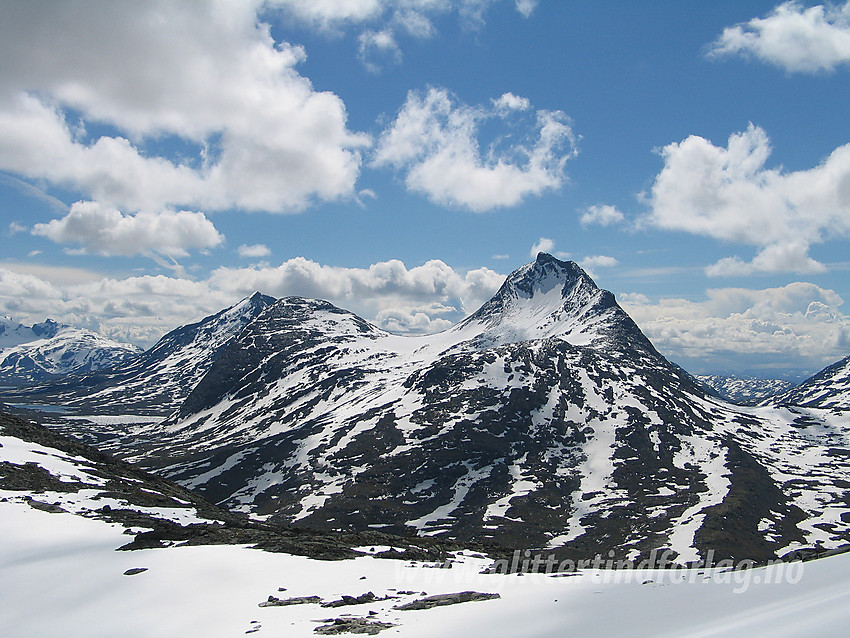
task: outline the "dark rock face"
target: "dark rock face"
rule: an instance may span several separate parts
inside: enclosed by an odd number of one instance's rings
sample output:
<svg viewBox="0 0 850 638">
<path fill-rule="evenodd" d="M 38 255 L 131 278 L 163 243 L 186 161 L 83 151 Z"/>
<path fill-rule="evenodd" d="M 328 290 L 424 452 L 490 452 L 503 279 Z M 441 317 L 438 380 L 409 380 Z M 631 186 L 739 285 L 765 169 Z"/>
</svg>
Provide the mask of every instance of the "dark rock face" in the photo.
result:
<svg viewBox="0 0 850 638">
<path fill-rule="evenodd" d="M 32 330 L 34 334 L 41 338 L 50 338 L 55 336 L 61 328 L 61 325 L 50 319 L 48 319 L 44 322 L 32 325 Z"/>
<path fill-rule="evenodd" d="M 291 297 L 280 303 L 271 304 L 262 315 L 262 321 L 249 323 L 239 340 L 239 346 L 224 348 L 218 361 L 193 389 L 179 410 L 179 416 L 184 417 L 214 406 L 235 387 L 255 384 L 271 374 L 279 377 L 286 374 L 293 359 L 303 359 L 306 352 L 310 351 L 308 363 L 320 363 L 333 347 L 333 339 L 319 326 L 303 328 L 316 313 L 327 313 L 330 321 L 350 322 L 349 330 L 366 336 L 378 334 L 377 330 L 365 321 L 326 302 Z M 244 393 L 235 395 L 236 399 L 244 397 Z"/>
<path fill-rule="evenodd" d="M 274 596 L 269 596 L 267 600 L 258 604 L 259 607 L 275 607 L 296 605 L 305 604 L 316 604 L 321 603 L 322 599 L 318 596 L 312 596 L 292 597 L 280 599 Z"/>
<path fill-rule="evenodd" d="M 131 568 L 122 573 L 124 574 L 123 575 L 131 576 L 140 574 L 145 572 L 148 571 L 148 568 Z"/>
<path fill-rule="evenodd" d="M 385 629 L 393 628 L 395 625 L 391 623 L 360 618 L 347 618 L 328 619 L 330 624 L 319 626 L 314 630 L 316 634 L 323 635 L 357 634 L 368 635 L 376 635 Z"/>
</svg>

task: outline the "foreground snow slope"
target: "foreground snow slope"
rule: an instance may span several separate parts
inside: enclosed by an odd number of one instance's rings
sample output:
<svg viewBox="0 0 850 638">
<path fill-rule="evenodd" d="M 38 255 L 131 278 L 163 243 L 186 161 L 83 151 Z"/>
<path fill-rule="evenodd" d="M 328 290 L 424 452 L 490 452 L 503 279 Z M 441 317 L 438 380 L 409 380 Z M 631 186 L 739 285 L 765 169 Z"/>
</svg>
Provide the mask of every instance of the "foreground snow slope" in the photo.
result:
<svg viewBox="0 0 850 638">
<path fill-rule="evenodd" d="M 811 636 L 822 638 L 845 636 L 850 622 L 850 554 L 794 565 L 778 583 L 765 583 L 766 569 L 711 576 L 693 571 L 615 572 L 589 569 L 573 576 L 479 574 L 487 559 L 460 556 L 452 569 L 436 569 L 430 564 L 364 557 L 346 561 L 323 561 L 232 546 L 184 547 L 115 552 L 127 539 L 119 527 L 67 513 L 46 513 L 19 503 L 0 503 L 0 571 L 3 575 L 0 602 L 0 626 L 6 638 L 53 637 L 234 637 L 255 629 L 258 636 L 314 636 L 314 629 L 346 614 L 395 625 L 381 636 L 457 636 L 469 633 L 494 637 L 608 636 L 653 637 L 763 636 L 773 638 Z M 400 611 L 391 608 L 422 596 L 467 591 L 498 593 L 501 598 L 418 611 Z M 317 603 L 278 607 L 258 607 L 269 597 L 319 596 L 323 601 L 337 600 L 343 595 L 358 596 L 368 591 L 395 599 L 327 610 Z M 124 575 L 132 568 L 147 568 L 143 573 Z"/>
</svg>

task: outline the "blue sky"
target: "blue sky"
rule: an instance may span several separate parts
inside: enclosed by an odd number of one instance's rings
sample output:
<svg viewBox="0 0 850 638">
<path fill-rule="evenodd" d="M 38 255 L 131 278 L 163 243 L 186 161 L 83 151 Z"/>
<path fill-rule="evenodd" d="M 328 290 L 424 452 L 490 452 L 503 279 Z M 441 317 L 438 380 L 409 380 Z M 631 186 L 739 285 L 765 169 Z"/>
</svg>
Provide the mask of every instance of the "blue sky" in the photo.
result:
<svg viewBox="0 0 850 638">
<path fill-rule="evenodd" d="M 233 3 L 106 2 L 0 3 L 0 312 L 28 324 L 48 316 L 146 346 L 168 330 L 228 305 L 254 290 L 326 298 L 388 329 L 403 332 L 436 331 L 454 323 L 489 298 L 507 274 L 541 249 L 582 263 L 603 287 L 611 290 L 663 353 L 693 372 L 727 371 L 776 375 L 815 370 L 850 351 L 850 257 L 850 4 L 758 2 L 566 2 L 559 0 L 277 0 Z"/>
</svg>

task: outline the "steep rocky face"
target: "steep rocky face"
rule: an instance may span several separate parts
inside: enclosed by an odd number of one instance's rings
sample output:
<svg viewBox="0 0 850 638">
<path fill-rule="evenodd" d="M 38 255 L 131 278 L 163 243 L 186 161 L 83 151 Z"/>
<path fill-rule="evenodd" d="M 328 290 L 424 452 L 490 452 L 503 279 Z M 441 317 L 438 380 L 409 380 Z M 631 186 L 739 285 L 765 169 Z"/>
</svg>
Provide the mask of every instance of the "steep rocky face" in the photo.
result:
<svg viewBox="0 0 850 638">
<path fill-rule="evenodd" d="M 768 401 L 771 405 L 792 405 L 825 409 L 832 409 L 845 410 L 850 409 L 850 355 L 824 369 L 798 386 Z"/>
<path fill-rule="evenodd" d="M 267 308 L 225 347 L 177 413 L 141 440 L 124 442 L 122 452 L 227 506 L 314 529 L 369 529 L 462 539 L 491 540 L 515 547 L 554 547 L 582 558 L 613 549 L 618 556 L 642 557 L 659 548 L 672 548 L 682 561 L 695 560 L 714 549 L 718 556 L 764 559 L 819 541 L 832 546 L 850 541 L 850 527 L 840 516 L 847 508 L 842 486 L 849 472 L 844 458 L 830 451 L 847 443 L 839 427 L 820 413 L 738 408 L 705 394 L 688 375 L 662 358 L 608 292 L 600 290 L 577 265 L 544 255 L 511 275 L 494 298 L 458 326 L 436 335 L 409 338 L 391 335 L 326 302 L 288 297 Z"/>
<path fill-rule="evenodd" d="M 233 306 L 196 323 L 181 327 L 165 335 L 150 349 L 112 368 L 89 374 L 80 374 L 53 382 L 13 392 L 9 390 L 3 394 L 3 399 L 10 403 L 19 402 L 62 405 L 66 410 L 96 414 L 168 414 L 180 406 L 191 390 L 209 369 L 224 346 L 239 334 L 241 330 L 273 302 L 273 298 L 256 293 Z"/>
</svg>

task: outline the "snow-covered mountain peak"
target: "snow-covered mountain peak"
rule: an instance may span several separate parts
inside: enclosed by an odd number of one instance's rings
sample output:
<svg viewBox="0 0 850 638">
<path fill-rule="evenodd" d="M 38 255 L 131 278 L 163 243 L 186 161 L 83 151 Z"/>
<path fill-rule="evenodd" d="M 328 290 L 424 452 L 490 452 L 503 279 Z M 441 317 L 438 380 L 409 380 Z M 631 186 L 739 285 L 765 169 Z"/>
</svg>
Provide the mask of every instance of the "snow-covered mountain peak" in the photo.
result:
<svg viewBox="0 0 850 638">
<path fill-rule="evenodd" d="M 280 299 L 265 311 L 265 317 L 286 320 L 279 325 L 279 330 L 291 330 L 295 328 L 312 331 L 322 331 L 330 336 L 346 334 L 357 335 L 368 335 L 374 337 L 385 335 L 386 333 L 353 313 L 342 309 L 326 301 L 293 296 Z"/>
<path fill-rule="evenodd" d="M 633 323 L 616 303 L 613 294 L 599 288 L 587 273 L 575 262 L 559 260 L 547 253 L 539 253 L 536 260 L 519 268 L 510 275 L 497 293 L 476 312 L 457 327 L 465 330 L 474 325 L 484 326 L 480 339 L 489 345 L 512 343 L 554 337 L 562 339 L 574 345 L 590 345 L 603 336 L 609 336 L 626 328 L 629 333 L 634 332 Z"/>
<path fill-rule="evenodd" d="M 31 326 L 26 326 L 18 322 L 13 321 L 9 316 L 0 316 L 0 348 L 8 348 L 41 339 L 48 339 L 57 335 L 60 331 L 71 329 L 71 327 L 66 325 L 57 323 L 53 320 L 48 318 L 44 322 L 35 324 Z"/>
<path fill-rule="evenodd" d="M 587 286 L 595 290 L 597 286 L 587 273 L 574 261 L 562 261 L 547 253 L 540 252 L 534 261 L 525 265 L 510 275 L 506 283 L 532 296 L 539 291 L 545 291 L 554 286 L 562 286 L 562 289 L 579 285 Z"/>
<path fill-rule="evenodd" d="M 489 302 L 484 305 L 477 315 L 486 309 L 488 316 L 496 311 L 505 313 L 518 306 L 530 302 L 540 306 L 542 298 L 556 306 L 567 300 L 575 290 L 580 290 L 587 296 L 601 291 L 593 281 L 575 262 L 559 260 L 546 253 L 539 253 L 536 260 L 522 266 L 509 275 L 500 289 Z"/>
<path fill-rule="evenodd" d="M 230 315 L 249 313 L 257 308 L 264 308 L 273 303 L 275 299 L 256 290 L 254 293 L 246 297 L 231 307 L 225 310 L 224 313 Z"/>
<path fill-rule="evenodd" d="M 275 298 L 255 293 L 230 307 L 197 322 L 180 327 L 163 336 L 153 347 L 142 353 L 134 352 L 109 370 L 99 370 L 97 374 L 78 375 L 21 391 L 12 398 L 16 401 L 32 403 L 55 403 L 71 409 L 83 409 L 92 414 L 137 413 L 164 415 L 178 407 L 214 362 L 220 351 L 266 308 L 275 302 Z"/>
</svg>

